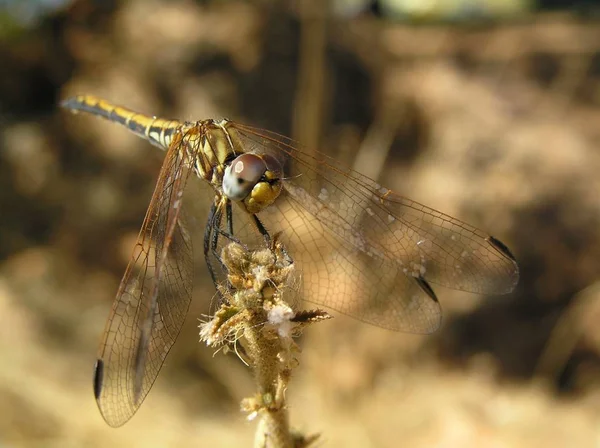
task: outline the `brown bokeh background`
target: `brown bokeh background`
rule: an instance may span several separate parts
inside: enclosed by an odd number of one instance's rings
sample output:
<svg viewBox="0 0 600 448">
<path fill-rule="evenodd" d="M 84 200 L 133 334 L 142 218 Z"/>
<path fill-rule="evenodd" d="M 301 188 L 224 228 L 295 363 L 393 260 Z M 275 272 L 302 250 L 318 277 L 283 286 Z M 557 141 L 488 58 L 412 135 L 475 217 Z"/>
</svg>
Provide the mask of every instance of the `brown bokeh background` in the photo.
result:
<svg viewBox="0 0 600 448">
<path fill-rule="evenodd" d="M 56 109 L 59 99 L 77 93 L 90 93 L 147 113 L 190 120 L 224 116 L 291 136 L 329 154 L 407 196 L 487 230 L 509 246 L 519 261 L 522 277 L 515 293 L 502 297 L 484 297 L 436 288 L 445 312 L 443 328 L 431 337 L 392 333 L 340 316 L 310 328 L 300 342 L 303 352 L 288 393 L 292 425 L 303 432 L 323 434 L 317 447 L 596 447 L 600 440 L 600 214 L 600 22 L 594 21 L 594 10 L 547 12 L 526 2 L 490 2 L 489 14 L 463 18 L 461 10 L 393 13 L 390 1 L 376 2 L 361 12 L 351 10 L 349 2 L 337 1 L 335 11 L 326 15 L 321 1 L 107 1 L 77 0 L 50 8 L 24 24 L 8 8 L 0 13 L 0 447 L 251 446 L 254 425 L 239 410 L 239 400 L 253 393 L 251 372 L 234 356 L 216 355 L 198 342 L 197 325 L 215 292 L 201 265 L 187 322 L 153 390 L 135 417 L 121 429 L 109 429 L 98 412 L 92 394 L 92 370 L 99 338 L 153 189 L 163 154 L 118 126 Z"/>
</svg>

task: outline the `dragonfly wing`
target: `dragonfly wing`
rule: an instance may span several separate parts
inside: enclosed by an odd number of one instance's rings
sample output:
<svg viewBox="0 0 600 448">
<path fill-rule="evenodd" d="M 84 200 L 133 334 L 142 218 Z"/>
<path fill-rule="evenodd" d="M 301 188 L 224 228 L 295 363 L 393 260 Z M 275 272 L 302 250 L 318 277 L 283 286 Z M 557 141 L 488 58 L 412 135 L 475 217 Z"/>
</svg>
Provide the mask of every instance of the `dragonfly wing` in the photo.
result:
<svg viewBox="0 0 600 448">
<path fill-rule="evenodd" d="M 514 257 L 506 246 L 495 238 L 468 224 L 450 216 L 384 189 L 380 189 L 379 195 L 373 193 L 371 210 L 374 214 L 365 220 L 370 222 L 387 220 L 388 234 L 385 243 L 391 253 L 401 259 L 406 252 L 411 254 L 409 264 L 405 267 L 410 275 L 419 274 L 433 283 L 459 290 L 483 294 L 503 294 L 511 292 L 518 282 L 519 270 Z M 367 232 L 372 238 L 376 237 L 371 232 Z"/>
<path fill-rule="evenodd" d="M 190 171 L 187 167 L 185 152 L 175 140 L 168 151 L 130 262 L 123 278 L 106 325 L 99 352 L 95 375 L 94 388 L 98 406 L 106 422 L 112 426 L 121 426 L 135 413 L 152 386 L 166 357 L 177 337 L 184 321 L 191 301 L 193 272 L 192 249 L 190 238 L 183 221 L 182 206 L 182 195 Z"/>
<path fill-rule="evenodd" d="M 319 220 L 324 228 L 366 253 L 380 251 L 382 256 L 409 277 L 421 277 L 429 282 L 455 289 L 484 294 L 496 294 L 511 292 L 519 278 L 518 268 L 514 258 L 507 248 L 496 239 L 462 221 L 401 196 L 381 186 L 371 179 L 352 170 L 338 166 L 334 159 L 319 153 L 310 154 L 301 150 L 293 140 L 274 133 L 236 124 L 239 134 L 249 149 L 275 154 L 287 163 L 288 180 L 285 187 L 289 194 L 296 197 L 298 204 Z"/>
<path fill-rule="evenodd" d="M 368 323 L 393 330 L 414 333 L 431 333 L 439 327 L 441 320 L 441 308 L 433 292 L 424 279 L 406 276 L 398 264 L 386 258 L 380 248 L 365 249 L 361 235 L 348 229 L 342 232 L 327 219 L 337 222 L 337 218 L 316 214 L 309 203 L 314 202 L 300 187 L 287 187 L 280 199 L 259 214 L 259 218 L 272 235 L 276 234 L 292 258 L 300 277 L 301 294 L 305 300 L 330 308 Z"/>
</svg>

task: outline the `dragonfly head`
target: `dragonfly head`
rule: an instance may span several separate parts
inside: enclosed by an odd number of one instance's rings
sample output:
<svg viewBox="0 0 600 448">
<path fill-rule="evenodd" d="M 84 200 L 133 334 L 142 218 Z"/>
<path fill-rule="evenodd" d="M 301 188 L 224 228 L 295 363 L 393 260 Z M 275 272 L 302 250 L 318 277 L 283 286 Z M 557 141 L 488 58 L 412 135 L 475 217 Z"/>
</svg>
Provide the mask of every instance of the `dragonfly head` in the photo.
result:
<svg viewBox="0 0 600 448">
<path fill-rule="evenodd" d="M 244 153 L 236 158 L 225 168 L 222 185 L 224 195 L 231 200 L 243 203 L 249 213 L 256 214 L 274 202 L 281 192 L 283 186 L 282 182 L 283 170 L 280 162 L 268 154 L 260 154 Z"/>
</svg>

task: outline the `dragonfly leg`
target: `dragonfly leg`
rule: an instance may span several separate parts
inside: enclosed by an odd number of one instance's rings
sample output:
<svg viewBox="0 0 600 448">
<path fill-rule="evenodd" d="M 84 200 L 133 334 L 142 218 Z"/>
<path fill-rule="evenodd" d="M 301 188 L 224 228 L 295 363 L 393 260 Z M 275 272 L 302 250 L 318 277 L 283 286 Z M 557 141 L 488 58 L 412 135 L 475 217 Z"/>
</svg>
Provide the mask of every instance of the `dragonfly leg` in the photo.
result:
<svg viewBox="0 0 600 448">
<path fill-rule="evenodd" d="M 273 249 L 275 241 L 278 239 L 279 234 L 276 234 L 273 239 L 268 231 L 264 226 L 260 220 L 257 215 L 252 215 L 256 226 L 259 232 L 264 238 L 266 243 L 269 248 Z M 281 249 L 284 255 L 288 258 L 290 262 L 294 262 L 293 261 L 292 257 L 287 253 L 286 249 L 282 245 Z"/>
<path fill-rule="evenodd" d="M 222 300 L 222 295 L 218 287 L 219 285 L 214 267 L 209 255 L 212 254 L 219 263 L 222 270 L 226 272 L 227 270 L 222 261 L 220 256 L 217 251 L 219 235 L 225 233 L 220 228 L 222 221 L 222 203 L 218 200 L 213 203 L 210 210 L 204 235 L 204 257 L 212 280 L 219 295 L 219 301 Z M 231 285 L 227 281 L 227 289 L 231 290 Z"/>
<path fill-rule="evenodd" d="M 219 200 L 212 205 L 204 235 L 204 253 L 206 262 L 210 272 L 213 283 L 217 286 L 217 279 L 214 267 L 210 260 L 209 251 L 218 261 L 222 270 L 227 271 L 218 252 L 218 247 L 219 235 L 241 245 L 247 249 L 246 245 L 233 236 L 233 229 L 231 205 L 231 201 L 227 200 L 224 203 Z M 225 206 L 228 231 L 224 231 L 221 227 L 223 218 L 223 208 Z"/>
<path fill-rule="evenodd" d="M 256 214 L 253 214 L 253 219 L 258 230 L 263 237 L 264 237 L 265 241 L 270 248 L 271 244 L 271 237 L 266 229 Z"/>
<path fill-rule="evenodd" d="M 228 221 L 227 224 L 228 230 L 233 228 L 231 206 L 231 201 L 227 199 L 223 202 L 217 202 L 215 206 L 215 212 L 211 222 L 207 225 L 211 227 L 210 240 L 210 250 L 215 258 L 217 259 L 220 264 L 221 268 L 224 272 L 227 272 L 227 268 L 222 261 L 219 253 L 218 252 L 218 243 L 220 235 L 232 241 L 241 245 L 247 249 L 247 247 L 231 234 L 221 229 L 223 214 L 223 207 L 225 207 L 225 214 Z M 227 286 L 230 290 L 229 282 Z"/>
<path fill-rule="evenodd" d="M 233 236 L 233 218 L 232 205 L 231 201 L 227 201 L 226 208 L 227 229 L 229 235 Z"/>
<path fill-rule="evenodd" d="M 203 251 L 207 267 L 214 285 L 217 286 L 217 280 L 215 272 L 209 256 L 209 252 L 211 248 L 210 242 L 214 227 L 214 220 L 216 215 L 217 207 L 216 201 L 211 207 L 208 218 L 206 228 L 205 226 Z"/>
<path fill-rule="evenodd" d="M 249 250 L 247 245 L 240 240 L 234 236 L 233 225 L 232 203 L 229 199 L 225 205 L 226 216 L 227 226 L 227 231 L 223 230 L 220 225 L 213 229 L 225 238 L 242 246 L 245 250 Z M 215 247 L 216 250 L 216 244 Z"/>
</svg>

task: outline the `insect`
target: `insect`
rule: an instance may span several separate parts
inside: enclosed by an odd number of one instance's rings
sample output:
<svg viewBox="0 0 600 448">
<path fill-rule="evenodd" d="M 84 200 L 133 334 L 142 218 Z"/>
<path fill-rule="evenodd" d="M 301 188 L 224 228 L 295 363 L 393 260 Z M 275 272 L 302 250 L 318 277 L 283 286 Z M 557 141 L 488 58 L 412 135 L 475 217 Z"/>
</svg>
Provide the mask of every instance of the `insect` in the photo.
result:
<svg viewBox="0 0 600 448">
<path fill-rule="evenodd" d="M 519 279 L 517 263 L 506 246 L 493 237 L 457 219 L 399 195 L 322 154 L 305 152 L 293 140 L 272 132 L 250 127 L 225 119 L 182 122 L 143 115 L 91 96 L 70 97 L 61 105 L 74 112 L 84 112 L 114 121 L 167 152 L 133 254 L 122 280 L 104 330 L 95 367 L 94 392 L 101 413 L 109 426 L 120 426 L 130 419 L 147 395 L 181 329 L 191 301 L 193 269 L 191 239 L 182 209 L 184 189 L 191 173 L 208 183 L 213 199 L 204 234 L 203 252 L 214 283 L 220 279 L 219 245 L 230 238 L 260 247 L 277 234 L 302 276 L 302 294 L 305 299 L 386 329 L 415 333 L 430 333 L 440 327 L 441 309 L 431 284 L 482 294 L 501 294 L 511 292 Z"/>
</svg>

